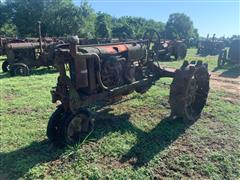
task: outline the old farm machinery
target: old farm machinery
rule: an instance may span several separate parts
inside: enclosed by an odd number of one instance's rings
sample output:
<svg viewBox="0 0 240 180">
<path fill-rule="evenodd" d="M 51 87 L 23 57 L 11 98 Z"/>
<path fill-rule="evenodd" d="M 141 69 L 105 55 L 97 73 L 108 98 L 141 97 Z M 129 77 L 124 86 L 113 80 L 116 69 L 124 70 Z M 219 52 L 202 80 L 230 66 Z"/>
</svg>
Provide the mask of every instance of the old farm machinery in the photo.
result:
<svg viewBox="0 0 240 180">
<path fill-rule="evenodd" d="M 146 46 L 153 46 L 152 48 L 154 53 L 153 55 L 157 60 L 164 61 L 176 60 L 185 58 L 187 53 L 187 47 L 185 43 L 181 40 L 162 40 L 158 32 L 152 29 L 150 29 L 146 31 L 143 36 L 143 39 L 147 39 L 154 43 L 149 44 Z"/>
<path fill-rule="evenodd" d="M 225 42 L 223 41 L 217 40 L 215 37 L 215 33 L 212 38 L 209 38 L 209 34 L 205 40 L 199 41 L 198 46 L 197 54 L 201 55 L 202 56 L 206 56 L 210 55 L 215 56 L 213 55 L 218 55 L 224 47 L 225 46 Z"/>
<path fill-rule="evenodd" d="M 221 51 L 218 58 L 218 67 L 222 67 L 225 63 L 237 65 L 240 65 L 240 39 L 234 39 L 230 44 L 230 45 L 229 49 L 226 49 L 226 48 Z"/>
<path fill-rule="evenodd" d="M 146 92 L 158 79 L 165 77 L 169 77 L 174 78 L 170 87 L 170 96 L 169 101 L 171 108 L 171 117 L 181 117 L 185 120 L 192 123 L 199 118 L 207 99 L 209 88 L 209 74 L 207 68 L 207 64 L 204 64 L 200 61 L 188 63 L 186 60 L 180 68 L 174 71 L 169 71 L 162 69 L 152 57 L 153 51 L 149 44 L 156 44 L 150 40 L 144 40 L 132 42 L 117 43 L 98 45 L 78 45 L 77 37 L 71 44 L 69 49 L 63 48 L 58 48 L 55 53 L 54 63 L 59 72 L 59 76 L 57 81 L 57 85 L 51 90 L 52 98 L 52 102 L 58 104 L 56 111 L 52 115 L 49 120 L 47 130 L 47 136 L 53 142 L 57 142 L 64 145 L 68 144 L 72 145 L 84 139 L 93 128 L 93 120 L 88 107 L 100 102 L 102 104 L 116 101 L 123 96 L 133 92 L 142 93 Z"/>
<path fill-rule="evenodd" d="M 29 72 L 31 68 L 43 66 L 48 66 L 53 65 L 52 58 L 53 60 L 53 53 L 56 45 L 60 43 L 64 43 L 62 41 L 58 42 L 53 42 L 53 39 L 47 39 L 49 38 L 42 39 L 41 32 L 41 22 L 38 22 L 38 26 L 39 38 L 32 38 L 26 39 L 21 42 L 15 42 L 7 43 L 6 46 L 5 50 L 7 58 L 4 62 L 3 61 L 2 68 L 3 72 L 7 72 L 9 71 L 11 75 L 22 75 L 24 76 L 29 75 Z"/>
</svg>

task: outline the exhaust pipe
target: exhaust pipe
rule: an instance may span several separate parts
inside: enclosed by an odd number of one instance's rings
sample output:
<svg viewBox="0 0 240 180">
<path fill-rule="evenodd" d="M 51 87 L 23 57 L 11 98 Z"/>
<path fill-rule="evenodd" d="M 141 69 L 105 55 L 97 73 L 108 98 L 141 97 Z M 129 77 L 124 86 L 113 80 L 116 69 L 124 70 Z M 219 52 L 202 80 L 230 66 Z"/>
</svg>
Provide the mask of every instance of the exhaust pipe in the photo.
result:
<svg viewBox="0 0 240 180">
<path fill-rule="evenodd" d="M 42 41 L 41 30 L 41 21 L 38 21 L 38 27 L 39 39 L 40 51 L 41 55 L 43 51 L 42 45 Z"/>
</svg>

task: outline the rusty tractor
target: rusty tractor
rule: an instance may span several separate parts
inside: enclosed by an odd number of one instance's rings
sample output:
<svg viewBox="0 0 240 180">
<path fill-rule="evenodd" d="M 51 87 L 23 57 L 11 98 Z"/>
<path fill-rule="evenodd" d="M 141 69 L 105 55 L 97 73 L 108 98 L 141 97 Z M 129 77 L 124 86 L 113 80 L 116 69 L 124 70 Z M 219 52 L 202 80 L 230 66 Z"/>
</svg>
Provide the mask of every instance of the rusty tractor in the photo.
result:
<svg viewBox="0 0 240 180">
<path fill-rule="evenodd" d="M 3 72 L 8 72 L 13 76 L 21 75 L 19 76 L 25 76 L 29 75 L 31 69 L 33 68 L 37 68 L 41 66 L 45 66 L 48 67 L 53 65 L 53 63 L 52 59 L 54 54 L 54 50 L 57 46 L 62 44 L 57 43 L 53 43 L 47 44 L 44 45 L 44 48 L 38 43 L 22 42 L 24 43 L 10 43 L 8 44 L 6 49 L 7 59 L 3 62 L 2 67 Z"/>
<path fill-rule="evenodd" d="M 212 55 L 210 56 L 218 55 L 224 47 L 225 46 L 225 42 L 223 41 L 217 40 L 215 37 L 215 33 L 211 39 L 209 38 L 209 34 L 205 40 L 199 41 L 198 46 L 197 54 L 201 56 L 205 56 Z"/>
<path fill-rule="evenodd" d="M 143 36 L 143 39 L 148 39 L 154 42 L 153 52 L 154 54 L 154 58 L 155 58 L 161 61 L 169 61 L 174 59 L 176 60 L 183 59 L 186 57 L 187 51 L 187 47 L 185 43 L 183 41 L 179 40 L 161 40 L 160 36 L 158 32 L 152 29 L 150 29 L 146 31 Z M 153 44 L 149 45 L 147 46 L 153 46 Z"/>
<path fill-rule="evenodd" d="M 234 39 L 230 44 L 229 49 L 226 49 L 226 48 L 221 51 L 218 58 L 218 67 L 220 67 L 224 66 L 225 63 L 237 65 L 240 65 L 240 39 Z"/>
<path fill-rule="evenodd" d="M 209 74 L 207 69 L 207 65 L 200 61 L 188 63 L 188 61 L 184 61 L 181 67 L 176 70 L 166 70 L 160 67 L 157 61 L 152 58 L 153 49 L 148 44 L 156 44 L 151 40 L 144 40 L 120 43 L 116 43 L 97 45 L 78 45 L 78 39 L 77 38 L 70 44 L 69 49 L 57 48 L 54 58 L 54 63 L 59 73 L 56 86 L 51 90 L 52 98 L 52 102 L 57 104 L 57 108 L 50 118 L 48 124 L 47 131 L 47 135 L 50 141 L 64 145 L 72 145 L 86 138 L 93 129 L 94 121 L 89 109 L 93 105 L 99 104 L 108 105 L 120 100 L 120 98 L 133 92 L 144 93 L 159 79 L 165 77 L 169 77 L 174 78 L 170 87 L 170 94 L 169 101 L 171 108 L 171 118 L 181 117 L 189 123 L 193 123 L 199 118 L 207 100 L 209 89 Z"/>
<path fill-rule="evenodd" d="M 41 23 L 39 20 L 38 24 L 38 28 L 39 38 L 30 38 L 26 39 L 21 42 L 17 42 L 7 43 L 6 45 L 5 52 L 6 50 L 7 59 L 3 62 L 2 67 L 3 72 L 7 72 L 9 71 L 12 76 L 15 75 L 20 75 L 24 76 L 29 75 L 29 72 L 31 68 L 42 66 L 49 66 L 53 64 L 52 62 L 52 58 L 54 51 L 53 51 L 56 45 L 57 45 L 51 38 L 48 42 L 48 39 L 44 39 L 44 42 L 41 35 Z M 59 42 L 62 43 L 64 42 Z"/>
<path fill-rule="evenodd" d="M 5 49 L 7 59 L 3 62 L 2 67 L 2 71 L 5 72 L 9 72 L 12 76 L 19 75 L 24 76 L 29 75 L 30 70 L 33 68 L 37 68 L 41 66 L 46 66 L 48 67 L 53 65 L 52 58 L 52 57 L 54 53 L 54 49 L 59 45 L 63 43 L 62 41 L 55 42 L 51 41 L 36 40 L 30 39 L 32 40 L 27 40 L 15 42 L 7 43 Z"/>
</svg>

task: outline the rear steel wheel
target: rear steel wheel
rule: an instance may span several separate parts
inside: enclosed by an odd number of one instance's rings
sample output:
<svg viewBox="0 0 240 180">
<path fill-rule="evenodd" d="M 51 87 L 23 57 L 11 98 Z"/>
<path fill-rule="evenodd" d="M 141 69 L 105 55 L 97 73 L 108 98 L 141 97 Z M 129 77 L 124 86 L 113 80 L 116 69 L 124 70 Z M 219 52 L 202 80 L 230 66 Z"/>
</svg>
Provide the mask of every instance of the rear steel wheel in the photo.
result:
<svg viewBox="0 0 240 180">
<path fill-rule="evenodd" d="M 170 94 L 169 101 L 171 108 L 171 116 L 175 117 L 179 117 L 183 118 L 186 122 L 193 122 L 197 120 L 200 116 L 204 106 L 205 106 L 207 100 L 209 89 L 209 74 L 207 70 L 207 65 L 202 64 L 202 62 L 198 61 L 197 64 L 192 64 L 188 65 L 185 60 L 185 63 L 183 67 L 177 71 L 170 88 Z"/>
<path fill-rule="evenodd" d="M 13 76 L 28 76 L 29 74 L 29 69 L 27 65 L 22 63 L 17 63 L 10 66 L 10 74 Z"/>
</svg>

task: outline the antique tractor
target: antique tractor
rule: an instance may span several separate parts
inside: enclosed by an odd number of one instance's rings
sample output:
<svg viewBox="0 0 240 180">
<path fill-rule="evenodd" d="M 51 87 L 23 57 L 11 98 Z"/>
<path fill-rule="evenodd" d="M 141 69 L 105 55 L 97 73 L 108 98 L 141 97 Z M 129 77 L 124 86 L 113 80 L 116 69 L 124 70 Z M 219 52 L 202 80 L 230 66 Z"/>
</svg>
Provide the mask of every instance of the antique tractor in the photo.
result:
<svg viewBox="0 0 240 180">
<path fill-rule="evenodd" d="M 234 39 L 230 44 L 230 45 L 229 49 L 226 49 L 226 48 L 221 51 L 218 58 L 218 67 L 220 67 L 224 66 L 225 63 L 233 64 L 238 65 L 240 65 L 240 39 Z"/>
<path fill-rule="evenodd" d="M 38 38 L 34 38 L 16 39 L 13 41 L 7 41 L 7 43 L 5 43 L 5 48 L 4 48 L 7 58 L 4 62 L 3 61 L 2 68 L 3 72 L 7 72 L 9 71 L 12 76 L 16 75 L 20 75 L 24 76 L 29 75 L 29 71 L 33 68 L 37 68 L 41 66 L 46 66 L 48 67 L 53 65 L 53 57 L 55 48 L 64 43 L 64 41 L 60 39 L 56 38 L 47 38 L 49 37 L 42 38 L 41 31 L 41 23 L 42 22 L 38 21 L 38 33 L 39 37 Z"/>
<path fill-rule="evenodd" d="M 186 45 L 183 41 L 179 40 L 161 40 L 160 36 L 158 32 L 152 29 L 149 29 L 144 33 L 143 38 L 144 40 L 147 39 L 153 42 L 154 42 L 154 46 L 153 43 L 148 45 L 149 46 L 153 46 L 154 56 L 157 60 L 168 61 L 175 59 L 176 60 L 185 58 L 187 53 L 187 47 Z"/>
<path fill-rule="evenodd" d="M 224 47 L 225 45 L 224 41 L 216 40 L 215 35 L 215 33 L 211 39 L 210 39 L 208 34 L 207 39 L 203 40 L 199 42 L 198 47 L 197 54 L 201 55 L 202 56 L 206 56 L 210 55 L 215 56 L 213 55 L 218 55 Z"/>
<path fill-rule="evenodd" d="M 170 87 L 170 96 L 169 101 L 171 108 L 171 118 L 181 117 L 189 123 L 192 123 L 199 118 L 207 99 L 209 88 L 209 74 L 207 68 L 207 64 L 204 64 L 200 61 L 189 63 L 185 60 L 180 69 L 173 71 L 162 69 L 156 61 L 152 57 L 153 50 L 148 45 L 155 42 L 148 40 L 97 45 L 78 45 L 77 37 L 70 45 L 70 49 L 62 48 L 58 48 L 55 52 L 54 63 L 59 72 L 59 76 L 57 81 L 57 85 L 51 90 L 52 98 L 52 102 L 58 104 L 57 108 L 50 118 L 48 124 L 47 131 L 47 135 L 50 141 L 59 143 L 65 145 L 72 145 L 84 139 L 93 128 L 93 119 L 89 110 L 90 106 L 98 104 L 107 105 L 120 100 L 120 98 L 133 92 L 142 93 L 146 92 L 156 81 L 163 77 L 169 77 L 174 78 Z"/>
<path fill-rule="evenodd" d="M 23 42 L 21 43 L 11 43 L 7 44 L 6 51 L 6 53 L 7 59 L 3 62 L 2 67 L 3 72 L 9 72 L 12 76 L 19 75 L 24 76 L 29 75 L 30 70 L 33 68 L 37 68 L 41 66 L 45 66 L 48 67 L 53 65 L 53 60 L 52 62 L 54 50 L 59 44 L 60 43 L 55 43 L 45 44 L 43 49 L 39 42 Z"/>
</svg>

